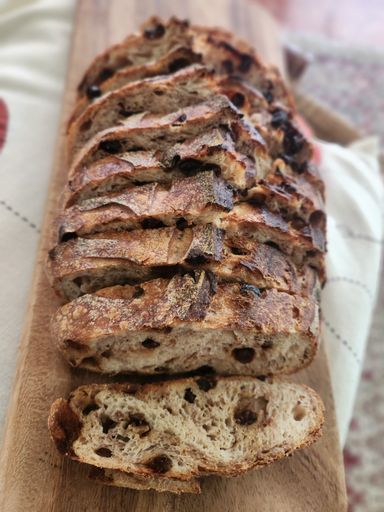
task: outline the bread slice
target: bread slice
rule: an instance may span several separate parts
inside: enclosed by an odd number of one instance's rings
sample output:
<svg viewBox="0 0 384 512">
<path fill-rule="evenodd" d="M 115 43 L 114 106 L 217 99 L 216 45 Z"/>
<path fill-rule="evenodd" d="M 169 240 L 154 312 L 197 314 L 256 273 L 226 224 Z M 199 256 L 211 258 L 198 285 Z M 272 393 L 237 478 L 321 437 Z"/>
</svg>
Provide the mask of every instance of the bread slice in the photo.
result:
<svg viewBox="0 0 384 512">
<path fill-rule="evenodd" d="M 130 83 L 141 79 L 163 75 L 171 74 L 192 64 L 201 63 L 202 59 L 202 55 L 195 53 L 190 47 L 182 46 L 188 42 L 182 40 L 176 42 L 176 45 L 171 48 L 168 52 L 161 55 L 155 60 L 150 61 L 145 64 L 132 65 L 118 70 L 112 77 L 101 83 L 92 85 L 84 95 L 81 95 L 75 106 L 74 110 L 68 124 L 71 125 L 92 102 L 109 92 L 116 90 Z"/>
<path fill-rule="evenodd" d="M 59 349 L 72 366 L 76 366 L 104 373 L 139 373 L 143 374 L 188 372 L 207 365 L 222 374 L 264 375 L 295 372 L 311 362 L 316 352 L 319 330 L 317 297 L 314 289 L 313 296 L 305 297 L 289 294 L 272 289 L 262 290 L 250 285 L 239 283 L 216 282 L 214 275 L 203 271 L 196 271 L 190 275 L 176 275 L 170 279 L 155 279 L 136 286 L 117 286 L 103 289 L 92 294 L 84 295 L 61 307 L 53 317 L 52 326 L 52 335 Z"/>
<path fill-rule="evenodd" d="M 282 216 L 271 212 L 263 207 L 258 207 L 249 203 L 243 202 L 238 204 L 229 212 L 220 216 L 219 226 L 230 234 L 236 233 L 242 235 L 246 235 L 262 243 L 267 243 L 279 248 L 283 252 L 291 257 L 296 265 L 309 264 L 318 270 L 321 281 L 325 281 L 325 267 L 324 258 L 326 250 L 325 232 L 322 224 L 317 224 L 301 226 L 295 226 L 295 221 L 285 221 Z"/>
<path fill-rule="evenodd" d="M 269 102 L 276 100 L 280 101 L 292 107 L 293 101 L 277 69 L 262 63 L 251 46 L 223 29 L 191 26 L 186 21 L 173 18 L 166 22 L 158 18 L 152 17 L 143 25 L 141 34 L 130 36 L 121 43 L 113 46 L 94 59 L 84 76 L 79 86 L 80 97 L 88 94 L 92 99 L 95 86 L 99 86 L 108 81 L 107 91 L 120 87 L 120 82 L 114 85 L 114 78 L 121 72 L 128 71 L 133 67 L 150 65 L 163 57 L 173 48 L 180 46 L 187 48 L 191 48 L 194 53 L 202 56 L 203 62 L 214 69 L 218 74 L 229 75 L 239 75 L 261 91 Z"/>
<path fill-rule="evenodd" d="M 325 208 L 322 193 L 314 179 L 309 179 L 304 175 L 296 173 L 292 173 L 290 169 L 281 158 L 274 161 L 272 168 L 265 178 L 258 181 L 256 185 L 248 189 L 246 194 L 242 194 L 250 203 L 259 206 L 266 206 L 271 212 L 281 213 L 284 219 L 294 221 L 294 225 L 300 229 L 308 224 L 325 228 Z"/>
<path fill-rule="evenodd" d="M 313 150 L 312 146 L 295 124 L 292 115 L 292 111 L 284 107 L 276 105 L 269 105 L 259 91 L 243 80 L 237 77 L 228 77 L 218 81 L 218 91 L 229 98 L 234 105 L 246 115 L 248 120 L 262 135 L 267 145 L 270 154 L 274 159 L 283 156 L 289 159 L 298 169 L 309 160 L 313 157 Z"/>
<path fill-rule="evenodd" d="M 228 126 L 237 121 L 241 120 L 241 115 L 225 96 L 217 95 L 214 99 L 188 107 L 166 115 L 161 116 L 149 114 L 132 115 L 121 126 L 108 129 L 101 132 L 85 145 L 79 153 L 68 172 L 70 178 L 94 162 L 110 155 L 124 153 L 130 151 L 141 151 L 160 150 L 164 142 L 169 148 L 173 144 L 181 143 L 202 133 L 222 125 Z"/>
<path fill-rule="evenodd" d="M 198 478 L 208 475 L 235 476 L 286 457 L 298 449 L 309 445 L 320 437 L 324 418 L 324 407 L 319 396 L 307 386 L 284 382 L 265 382 L 249 377 L 212 377 L 185 378 L 183 379 L 144 385 L 126 384 L 97 384 L 80 387 L 73 391 L 67 400 L 58 398 L 52 405 L 48 421 L 51 436 L 60 452 L 76 460 L 102 469 L 99 473 L 105 483 L 113 484 L 116 479 L 120 485 L 137 488 L 137 483 L 160 491 L 167 490 L 174 492 L 199 492 Z"/>
<path fill-rule="evenodd" d="M 256 178 L 260 178 L 267 174 L 271 165 L 268 159 L 264 157 L 264 149 L 259 141 L 251 139 L 248 144 L 248 148 L 254 140 L 254 148 L 253 153 L 257 158 L 247 156 L 236 149 L 236 144 L 229 131 L 222 127 L 209 130 L 194 138 L 188 139 L 181 143 L 170 143 L 166 140 L 162 140 L 158 149 L 150 151 L 130 151 L 106 157 L 80 169 L 70 180 L 66 194 L 65 205 L 71 205 L 84 199 L 97 196 L 110 191 L 118 191 L 130 184 L 147 183 L 155 181 L 164 183 L 180 177 L 193 175 L 205 170 L 213 169 L 222 176 L 229 184 L 235 188 L 243 190 L 252 186 L 256 183 Z M 238 146 L 242 146 L 243 142 L 239 142 Z"/>
<path fill-rule="evenodd" d="M 187 480 L 182 480 L 174 478 L 169 478 L 165 477 L 161 478 L 157 476 L 139 475 L 118 470 L 91 466 L 88 475 L 91 480 L 107 485 L 121 487 L 130 488 L 138 490 L 155 490 L 159 492 L 172 492 L 176 494 L 189 493 L 200 494 L 201 490 L 199 482 L 197 478 L 191 478 Z"/>
<path fill-rule="evenodd" d="M 124 232 L 106 232 L 83 238 L 77 238 L 60 244 L 49 252 L 47 263 L 47 271 L 51 284 L 58 294 L 70 301 L 85 293 L 91 293 L 99 289 L 119 284 L 132 284 L 177 273 L 184 273 L 197 267 L 212 271 L 220 280 L 244 282 L 260 288 L 275 288 L 281 291 L 311 295 L 317 284 L 316 276 L 313 269 L 296 267 L 288 257 L 274 247 L 256 242 L 246 237 L 225 237 L 222 231 L 211 225 L 190 227 L 183 230 L 174 227 Z"/>
<path fill-rule="evenodd" d="M 233 206 L 233 194 L 224 181 L 212 172 L 202 172 L 189 178 L 175 179 L 170 185 L 153 183 L 128 189 L 118 193 L 106 195 L 86 200 L 63 211 L 57 220 L 59 236 L 59 241 L 66 241 L 71 238 L 115 229 L 120 230 L 130 230 L 144 228 L 156 228 L 175 225 L 179 222 L 189 225 L 194 224 L 198 225 L 211 223 L 231 234 L 240 234 L 248 236 L 260 242 L 273 244 L 286 254 L 292 256 L 294 262 L 299 265 L 308 262 L 323 273 L 325 245 L 323 227 L 315 225 L 297 226 L 302 229 L 295 229 L 293 221 L 286 221 L 280 216 L 260 207 L 243 202 Z"/>
<path fill-rule="evenodd" d="M 140 186 L 134 186 L 119 192 L 89 199 L 64 210 L 57 220 L 59 236 L 59 241 L 64 241 L 76 235 L 81 235 L 114 229 L 145 229 L 162 227 L 166 225 L 174 225 L 179 221 L 189 224 L 195 219 L 199 219 L 199 224 L 209 223 L 217 211 L 229 211 L 233 206 L 233 193 L 224 180 L 217 176 L 211 171 L 205 171 L 189 178 L 176 179 L 169 183 L 151 183 Z"/>
<path fill-rule="evenodd" d="M 108 94 L 88 107 L 71 125 L 68 132 L 68 155 L 70 159 L 88 140 L 101 131 L 117 125 L 134 114 L 145 112 L 162 115 L 212 99 L 217 94 L 215 80 L 211 72 L 203 66 L 195 64 L 168 76 L 163 76 L 145 79 L 134 82 Z"/>
<path fill-rule="evenodd" d="M 186 46 L 190 45 L 192 36 L 189 32 L 189 22 L 172 17 L 165 24 L 158 18 L 152 17 L 142 25 L 140 33 L 131 35 L 125 38 L 123 42 L 116 44 L 97 56 L 91 63 L 84 75 L 78 87 L 79 96 L 81 97 L 87 94 L 92 86 L 99 85 L 103 83 L 116 73 L 120 69 L 144 65 L 159 59 L 173 48 L 179 46 Z"/>
</svg>

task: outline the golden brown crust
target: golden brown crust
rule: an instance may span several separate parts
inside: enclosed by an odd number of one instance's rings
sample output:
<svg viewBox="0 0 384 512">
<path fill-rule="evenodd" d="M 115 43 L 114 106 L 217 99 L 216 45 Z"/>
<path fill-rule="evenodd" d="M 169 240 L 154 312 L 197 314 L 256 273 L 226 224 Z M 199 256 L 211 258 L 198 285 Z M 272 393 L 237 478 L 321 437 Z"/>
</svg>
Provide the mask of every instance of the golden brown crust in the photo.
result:
<svg viewBox="0 0 384 512">
<path fill-rule="evenodd" d="M 90 293 L 104 287 L 127 283 L 135 283 L 163 276 L 167 272 L 187 271 L 198 267 L 214 272 L 217 277 L 226 281 L 239 281 L 263 288 L 275 288 L 281 291 L 310 295 L 316 286 L 315 272 L 308 267 L 298 268 L 281 251 L 243 236 L 224 237 L 223 232 L 211 225 L 180 229 L 174 228 L 164 228 L 126 232 L 106 232 L 76 239 L 60 244 L 50 251 L 47 262 L 47 272 L 52 285 L 60 295 L 70 300 L 85 293 Z"/>
<path fill-rule="evenodd" d="M 63 399 L 58 399 L 53 403 L 48 420 L 48 426 L 51 436 L 55 443 L 56 447 L 60 453 L 76 458 L 72 450 L 72 444 L 80 435 L 82 424 L 78 416 L 72 409 L 67 401 Z"/>
</svg>

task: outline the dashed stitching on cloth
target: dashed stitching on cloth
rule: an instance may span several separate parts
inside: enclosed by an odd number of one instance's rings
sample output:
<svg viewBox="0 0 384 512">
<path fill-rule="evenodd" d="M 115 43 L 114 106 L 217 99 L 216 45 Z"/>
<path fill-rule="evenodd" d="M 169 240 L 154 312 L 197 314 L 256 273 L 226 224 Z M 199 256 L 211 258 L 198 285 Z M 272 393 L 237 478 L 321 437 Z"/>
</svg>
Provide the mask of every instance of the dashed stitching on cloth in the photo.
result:
<svg viewBox="0 0 384 512">
<path fill-rule="evenodd" d="M 360 233 L 353 232 L 349 226 L 343 224 L 339 224 L 335 226 L 337 227 L 336 228 L 343 232 L 343 236 L 347 238 L 358 239 L 379 244 L 384 245 L 384 240 L 373 237 L 372 236 Z"/>
<path fill-rule="evenodd" d="M 39 233 L 40 233 L 40 229 L 36 226 L 36 224 L 32 222 L 26 217 L 22 215 L 16 210 L 11 206 L 4 201 L 5 200 L 0 200 L 0 204 L 3 206 L 15 216 L 17 217 L 25 223 L 30 227 Z"/>
<path fill-rule="evenodd" d="M 351 354 L 355 360 L 357 364 L 361 365 L 361 361 L 349 342 L 345 339 L 341 337 L 341 335 L 337 333 L 334 327 L 323 317 L 323 321 L 326 326 L 329 330 L 335 337 L 338 340 L 342 343 L 342 345 L 346 347 L 347 349 Z"/>
<path fill-rule="evenodd" d="M 328 278 L 326 282 L 326 286 L 328 283 L 337 282 L 344 282 L 357 286 L 366 292 L 368 296 L 372 299 L 374 299 L 374 293 L 370 290 L 366 284 L 360 281 L 344 276 L 333 276 L 335 277 Z"/>
</svg>

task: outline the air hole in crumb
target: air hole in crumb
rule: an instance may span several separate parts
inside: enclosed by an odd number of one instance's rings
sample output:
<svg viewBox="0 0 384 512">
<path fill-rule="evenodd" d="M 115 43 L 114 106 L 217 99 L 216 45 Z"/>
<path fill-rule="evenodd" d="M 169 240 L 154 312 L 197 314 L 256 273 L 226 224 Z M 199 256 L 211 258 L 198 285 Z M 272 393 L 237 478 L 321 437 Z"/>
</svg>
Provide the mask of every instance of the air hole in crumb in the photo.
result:
<svg viewBox="0 0 384 512">
<path fill-rule="evenodd" d="M 272 348 L 273 344 L 272 340 L 266 340 L 261 344 L 261 348 L 264 349 L 268 349 Z"/>
<path fill-rule="evenodd" d="M 90 412 L 95 411 L 99 409 L 99 406 L 95 403 L 92 402 L 86 406 L 83 410 L 83 415 L 87 416 Z"/>
<path fill-rule="evenodd" d="M 265 204 L 267 199 L 267 195 L 263 193 L 259 192 L 260 193 L 256 193 L 251 197 L 249 198 L 248 202 L 253 206 L 259 207 L 264 205 Z"/>
<path fill-rule="evenodd" d="M 198 373 L 204 375 L 210 374 L 214 374 L 215 373 L 215 369 L 212 367 L 208 365 L 204 365 L 200 367 L 195 371 Z"/>
<path fill-rule="evenodd" d="M 265 245 L 267 245 L 271 247 L 279 250 L 279 248 L 278 244 L 274 243 L 276 242 L 271 241 L 267 241 L 266 240 Z"/>
<path fill-rule="evenodd" d="M 180 170 L 184 174 L 188 176 L 192 175 L 202 167 L 202 163 L 198 160 L 197 159 L 189 158 L 190 159 L 186 159 L 179 161 L 178 166 Z"/>
<path fill-rule="evenodd" d="M 246 284 L 242 284 L 240 288 L 240 293 L 244 295 L 245 294 L 250 294 L 255 296 L 256 297 L 260 297 L 261 295 L 261 289 L 253 285 L 248 284 L 244 283 Z"/>
<path fill-rule="evenodd" d="M 300 311 L 298 307 L 297 306 L 293 306 L 292 310 L 293 318 L 297 319 L 300 315 Z"/>
<path fill-rule="evenodd" d="M 200 265 L 204 264 L 208 261 L 206 256 L 202 254 L 199 254 L 188 257 L 185 261 L 187 262 L 187 263 L 194 266 L 195 265 Z"/>
<path fill-rule="evenodd" d="M 132 298 L 138 298 L 142 296 L 145 293 L 143 288 L 141 287 L 136 287 L 134 292 L 133 293 Z"/>
<path fill-rule="evenodd" d="M 256 422 L 257 418 L 257 414 L 253 411 L 248 409 L 242 409 L 244 410 L 236 411 L 234 417 L 236 422 L 240 425 L 250 425 Z"/>
<path fill-rule="evenodd" d="M 193 392 L 191 388 L 187 388 L 185 391 L 184 395 L 184 399 L 190 403 L 194 403 L 196 398 L 196 396 Z"/>
<path fill-rule="evenodd" d="M 255 351 L 253 348 L 245 347 L 243 348 L 237 348 L 232 350 L 232 354 L 234 358 L 238 361 L 243 364 L 245 364 L 249 363 L 254 359 Z"/>
<path fill-rule="evenodd" d="M 108 433 L 110 429 L 114 428 L 116 426 L 116 422 L 112 420 L 112 419 L 108 417 L 105 417 L 101 419 L 102 430 L 104 434 L 106 434 Z"/>
<path fill-rule="evenodd" d="M 83 132 L 87 131 L 91 128 L 92 124 L 92 120 L 90 119 L 86 121 L 80 126 L 80 131 Z"/>
<path fill-rule="evenodd" d="M 113 140 L 107 140 L 101 141 L 99 145 L 99 149 L 106 152 L 110 154 L 115 154 L 121 151 L 122 151 L 122 146 L 121 141 L 116 139 L 115 140 L 111 139 Z"/>
<path fill-rule="evenodd" d="M 232 253 L 232 254 L 239 255 L 247 255 L 247 252 L 244 250 L 238 247 L 231 246 L 230 248 L 229 248 Z"/>
<path fill-rule="evenodd" d="M 295 421 L 301 421 L 306 415 L 306 411 L 304 407 L 300 404 L 299 403 L 294 407 L 293 412 L 293 416 Z"/>
<path fill-rule="evenodd" d="M 102 457 L 109 458 L 112 456 L 112 453 L 110 449 L 105 447 L 101 447 L 97 449 L 96 448 L 95 452 L 98 456 Z"/>
<path fill-rule="evenodd" d="M 175 123 L 184 123 L 187 119 L 187 115 L 184 113 L 180 115 L 175 121 Z"/>
<path fill-rule="evenodd" d="M 225 73 L 230 74 L 232 74 L 234 71 L 234 67 L 233 63 L 230 59 L 226 59 L 221 62 L 221 64 L 224 69 Z"/>
<path fill-rule="evenodd" d="M 181 217 L 176 222 L 176 226 L 179 230 L 183 230 L 188 227 L 188 222 L 185 218 Z"/>
<path fill-rule="evenodd" d="M 238 66 L 238 71 L 241 73 L 247 73 L 250 69 L 253 62 L 252 56 L 248 54 L 244 53 L 240 55 L 240 62 Z"/>
<path fill-rule="evenodd" d="M 105 358 L 109 358 L 112 354 L 112 350 L 110 349 L 108 349 L 101 353 L 101 357 Z"/>
<path fill-rule="evenodd" d="M 160 228 L 165 226 L 165 224 L 159 219 L 148 217 L 150 218 L 144 219 L 141 223 L 141 227 L 144 229 L 155 229 Z"/>
<path fill-rule="evenodd" d="M 302 219 L 298 217 L 294 217 L 291 222 L 292 227 L 295 229 L 300 231 L 301 230 L 306 226 L 306 222 Z"/>
<path fill-rule="evenodd" d="M 77 238 L 77 234 L 74 232 L 69 232 L 71 231 L 65 232 L 64 231 L 65 228 L 61 229 L 60 228 L 59 238 L 61 242 L 66 242 L 70 240 L 75 239 Z"/>
<path fill-rule="evenodd" d="M 83 365 L 94 367 L 97 366 L 97 362 L 94 357 L 86 357 L 88 358 L 84 358 L 81 362 L 82 366 Z"/>
<path fill-rule="evenodd" d="M 147 467 L 153 471 L 154 473 L 158 473 L 163 474 L 167 472 L 171 469 L 172 465 L 172 461 L 171 460 L 168 456 L 164 455 L 160 455 L 151 459 L 146 463 Z"/>
<path fill-rule="evenodd" d="M 117 439 L 124 442 L 128 442 L 130 440 L 129 437 L 118 434 L 116 435 L 116 439 Z"/>
<path fill-rule="evenodd" d="M 160 89 L 155 89 L 154 92 L 155 95 L 160 96 L 164 95 L 164 91 Z"/>
<path fill-rule="evenodd" d="M 324 228 L 326 220 L 324 212 L 320 210 L 315 210 L 310 216 L 309 221 L 310 223 L 313 227 Z"/>
<path fill-rule="evenodd" d="M 168 68 L 170 73 L 173 73 L 190 65 L 191 64 L 190 60 L 189 60 L 185 58 L 178 58 L 169 64 Z"/>
<path fill-rule="evenodd" d="M 69 339 L 65 339 L 63 343 L 65 346 L 67 348 L 76 350 L 81 351 L 85 349 L 85 346 L 79 342 L 74 340 Z"/>
<path fill-rule="evenodd" d="M 152 40 L 161 38 L 165 33 L 165 26 L 159 23 L 151 27 L 149 27 L 145 29 L 143 34 L 146 39 L 148 39 Z"/>
<path fill-rule="evenodd" d="M 268 400 L 263 396 L 262 396 L 255 399 L 254 398 L 250 399 L 241 400 L 238 406 L 234 412 L 234 418 L 236 422 L 240 425 L 250 425 L 258 421 L 259 423 L 266 419 L 266 411 Z"/>
<path fill-rule="evenodd" d="M 195 381 L 200 389 L 206 392 L 216 387 L 217 382 L 216 378 L 212 377 L 205 377 L 203 378 L 199 378 Z"/>
<path fill-rule="evenodd" d="M 166 367 L 162 366 L 159 366 L 154 368 L 154 371 L 158 373 L 168 373 L 169 371 L 170 370 Z"/>
<path fill-rule="evenodd" d="M 238 92 L 236 92 L 230 99 L 233 104 L 238 108 L 242 108 L 244 105 L 245 101 L 245 97 L 242 93 Z"/>
<path fill-rule="evenodd" d="M 137 414 L 132 414 L 129 416 L 128 425 L 132 425 L 135 427 L 141 427 L 146 426 L 144 427 L 149 427 L 149 425 L 144 415 L 140 413 L 135 413 Z"/>
<path fill-rule="evenodd" d="M 142 344 L 145 348 L 152 349 L 157 348 L 159 345 L 160 347 L 160 343 L 150 338 L 146 338 L 143 342 L 142 340 Z"/>
</svg>

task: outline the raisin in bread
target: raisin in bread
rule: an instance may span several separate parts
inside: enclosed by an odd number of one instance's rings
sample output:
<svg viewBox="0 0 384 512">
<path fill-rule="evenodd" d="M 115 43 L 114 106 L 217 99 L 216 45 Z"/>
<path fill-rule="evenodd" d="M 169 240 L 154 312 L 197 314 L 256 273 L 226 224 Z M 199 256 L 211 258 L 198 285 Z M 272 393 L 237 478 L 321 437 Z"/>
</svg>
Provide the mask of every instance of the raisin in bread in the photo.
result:
<svg viewBox="0 0 384 512">
<path fill-rule="evenodd" d="M 84 295 L 61 307 L 52 318 L 52 329 L 58 348 L 71 365 L 85 368 L 104 373 L 177 373 L 193 371 L 202 366 L 209 366 L 222 374 L 262 375 L 294 372 L 308 365 L 316 354 L 319 324 L 316 289 L 308 296 L 295 295 L 272 289 L 260 289 L 248 284 L 224 282 L 217 282 L 213 274 L 201 270 L 183 275 L 176 275 L 170 279 L 156 279 L 141 283 L 137 286 L 117 286 L 102 289 L 92 294 Z"/>
<path fill-rule="evenodd" d="M 52 406 L 48 423 L 51 436 L 61 454 L 90 466 L 92 476 L 101 482 L 136 488 L 153 488 L 159 491 L 184 492 L 200 492 L 198 478 L 208 475 L 235 476 L 286 457 L 296 450 L 309 445 L 319 437 L 323 422 L 323 405 L 315 392 L 302 385 L 279 382 L 265 382 L 247 377 L 220 378 L 211 376 L 184 379 L 146 385 L 124 384 L 89 385 L 80 387 L 71 393 L 68 399 L 57 399 Z"/>
</svg>

